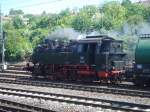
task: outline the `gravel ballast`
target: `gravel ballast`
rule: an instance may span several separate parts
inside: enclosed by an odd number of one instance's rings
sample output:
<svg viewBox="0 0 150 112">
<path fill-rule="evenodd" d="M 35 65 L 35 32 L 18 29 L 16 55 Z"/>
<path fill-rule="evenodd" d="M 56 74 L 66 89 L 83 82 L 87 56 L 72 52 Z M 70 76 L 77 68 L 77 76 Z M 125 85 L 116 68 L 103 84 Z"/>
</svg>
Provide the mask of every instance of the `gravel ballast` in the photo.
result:
<svg viewBox="0 0 150 112">
<path fill-rule="evenodd" d="M 21 97 L 9 95 L 4 95 L 0 94 L 0 98 L 8 100 L 15 102 L 17 102 L 30 105 L 36 106 L 44 108 L 58 112 L 122 112 L 118 110 L 119 111 L 108 109 L 103 109 L 99 107 L 100 108 L 95 108 L 90 106 L 86 106 L 71 104 L 66 103 L 62 103 L 55 101 L 48 101 L 37 99 Z"/>
<path fill-rule="evenodd" d="M 0 83 L 0 87 L 6 87 L 18 89 L 32 90 L 37 91 L 46 92 L 62 94 L 71 95 L 81 96 L 93 98 L 97 98 L 111 100 L 127 102 L 134 103 L 145 104 L 150 105 L 150 98 L 146 98 L 136 97 L 121 95 L 115 94 L 117 95 L 111 94 L 100 93 L 92 92 L 82 91 L 66 89 L 56 88 L 44 87 L 30 86 L 24 85 L 12 84 L 4 83 Z M 22 102 L 28 104 L 32 105 L 41 106 L 45 108 L 48 108 L 52 110 L 69 112 L 112 112 L 112 110 L 108 109 L 94 108 L 94 107 L 78 105 L 63 103 L 58 102 L 54 101 L 47 101 L 35 99 L 34 100 L 30 98 L 26 98 L 14 96 L 2 95 L 0 93 L 0 97 L 5 99 Z"/>
</svg>

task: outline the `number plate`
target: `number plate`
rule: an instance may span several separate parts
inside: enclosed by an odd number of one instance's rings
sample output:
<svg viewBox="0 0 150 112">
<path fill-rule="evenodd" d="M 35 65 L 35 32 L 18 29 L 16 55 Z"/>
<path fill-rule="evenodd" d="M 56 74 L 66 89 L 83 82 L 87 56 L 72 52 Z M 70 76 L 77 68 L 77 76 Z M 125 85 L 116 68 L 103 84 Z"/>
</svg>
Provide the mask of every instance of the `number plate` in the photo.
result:
<svg viewBox="0 0 150 112">
<path fill-rule="evenodd" d="M 145 73 L 149 73 L 150 71 L 150 69 L 143 69 L 144 74 Z"/>
</svg>

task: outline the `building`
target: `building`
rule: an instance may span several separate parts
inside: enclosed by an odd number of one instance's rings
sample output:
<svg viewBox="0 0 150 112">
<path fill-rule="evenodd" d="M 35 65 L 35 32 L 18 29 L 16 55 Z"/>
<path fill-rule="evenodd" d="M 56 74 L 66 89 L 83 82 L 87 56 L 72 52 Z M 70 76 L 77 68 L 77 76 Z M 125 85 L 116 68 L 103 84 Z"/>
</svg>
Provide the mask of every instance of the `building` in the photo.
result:
<svg viewBox="0 0 150 112">
<path fill-rule="evenodd" d="M 141 0 L 137 3 L 142 4 L 146 6 L 150 6 L 150 0 Z"/>
<path fill-rule="evenodd" d="M 3 16 L 2 18 L 4 23 L 7 22 L 9 22 L 11 20 L 13 20 L 11 19 L 17 15 L 6 15 L 8 16 Z M 22 20 L 24 24 L 28 24 L 29 18 L 26 18 L 22 15 L 18 15 Z"/>
<path fill-rule="evenodd" d="M 2 18 L 3 22 L 7 22 L 11 20 L 11 17 L 7 16 L 2 16 Z"/>
</svg>

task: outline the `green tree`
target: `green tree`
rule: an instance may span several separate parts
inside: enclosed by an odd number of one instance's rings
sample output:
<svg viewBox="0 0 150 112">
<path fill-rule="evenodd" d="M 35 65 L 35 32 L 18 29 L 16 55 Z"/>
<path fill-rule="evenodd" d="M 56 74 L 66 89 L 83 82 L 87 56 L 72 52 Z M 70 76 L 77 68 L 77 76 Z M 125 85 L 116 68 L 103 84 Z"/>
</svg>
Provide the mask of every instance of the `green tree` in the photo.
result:
<svg viewBox="0 0 150 112">
<path fill-rule="evenodd" d="M 14 17 L 13 16 L 12 23 L 15 29 L 24 28 L 25 26 L 25 25 L 22 19 L 18 16 Z"/>
<path fill-rule="evenodd" d="M 139 24 L 140 26 L 142 22 L 143 24 L 144 20 L 143 17 L 139 15 L 132 15 L 134 16 L 130 16 L 127 20 L 128 25 L 130 26 L 131 34 L 133 34 L 133 35 L 138 33 L 137 30 L 138 29 L 140 28 Z"/>
<path fill-rule="evenodd" d="M 23 14 L 25 13 L 21 10 L 17 10 L 11 9 L 10 8 L 9 15 L 18 15 Z"/>
<path fill-rule="evenodd" d="M 47 28 L 49 25 L 49 18 L 46 16 L 41 16 L 39 20 L 36 24 L 36 28 Z"/>
<path fill-rule="evenodd" d="M 89 6 L 85 6 L 79 10 L 81 14 L 82 13 L 86 13 L 89 17 L 93 17 L 98 11 L 99 13 L 99 10 L 96 6 L 92 5 L 87 5 Z"/>
<path fill-rule="evenodd" d="M 126 15 L 127 19 L 129 16 L 138 15 L 145 17 L 144 16 L 146 7 L 144 5 L 140 4 L 128 4 L 130 5 L 126 6 L 127 11 Z"/>
<path fill-rule="evenodd" d="M 150 7 L 146 7 L 145 10 L 144 15 L 144 19 L 148 22 L 150 23 Z"/>
<path fill-rule="evenodd" d="M 133 3 L 129 0 L 123 0 L 122 3 L 123 6 L 128 7 Z"/>
<path fill-rule="evenodd" d="M 9 22 L 5 22 L 4 27 L 3 27 L 5 31 L 14 29 L 14 27 L 12 23 L 12 21 L 7 21 Z"/>
<path fill-rule="evenodd" d="M 23 60 L 27 57 L 29 57 L 32 51 L 32 47 L 30 42 L 29 41 L 28 37 L 25 36 L 27 36 L 27 32 L 24 31 L 27 31 L 23 28 L 25 27 L 19 27 L 23 25 L 17 24 L 18 25 L 14 24 L 14 21 L 7 21 L 9 22 L 5 22 L 4 25 L 4 30 L 7 32 L 6 35 L 7 33 L 6 38 L 6 57 L 7 61 L 18 61 Z"/>
<path fill-rule="evenodd" d="M 103 28 L 104 22 L 103 23 L 104 20 L 103 13 L 97 13 L 93 16 L 92 20 L 93 26 L 95 30 L 99 31 Z"/>
<path fill-rule="evenodd" d="M 68 15 L 70 16 L 66 16 L 62 17 L 59 21 L 58 19 L 58 25 L 63 28 L 70 27 L 72 27 L 72 23 L 75 17 L 74 15 Z"/>
<path fill-rule="evenodd" d="M 103 8 L 104 16 L 105 19 L 103 20 L 107 19 L 108 22 L 109 20 L 109 25 L 112 25 L 110 27 L 114 28 L 112 29 L 120 30 L 123 25 L 125 21 L 126 9 L 118 2 L 116 2 L 112 1 L 114 2 L 109 2 L 105 4 L 104 4 Z M 104 22 L 107 24 L 105 21 Z"/>
<path fill-rule="evenodd" d="M 67 9 L 61 11 L 59 14 L 61 17 L 68 16 L 72 15 L 71 14 L 71 10 L 67 8 Z"/>
<path fill-rule="evenodd" d="M 60 17 L 60 19 L 58 19 L 58 26 L 59 26 L 63 28 L 67 27 L 71 27 L 73 21 L 75 17 L 75 16 L 74 12 L 68 9 L 66 9 L 64 10 L 59 13 Z"/>
<path fill-rule="evenodd" d="M 92 22 L 90 17 L 89 19 L 89 16 L 87 14 L 83 13 L 79 14 L 78 14 L 75 18 L 72 23 L 72 27 L 76 30 L 80 32 L 89 32 L 90 31 L 92 26 L 91 27 Z"/>
<path fill-rule="evenodd" d="M 93 19 L 97 12 L 98 12 L 98 8 L 94 6 L 88 6 L 84 7 L 78 11 L 80 12 L 75 16 L 73 21 L 72 22 L 72 27 L 76 30 L 80 32 L 86 32 L 87 33 L 93 31 L 94 29 L 93 30 L 94 26 Z"/>
<path fill-rule="evenodd" d="M 32 44 L 33 48 L 37 46 L 38 44 L 42 42 L 44 38 L 48 35 L 49 31 L 47 30 L 38 28 L 38 29 L 32 31 L 29 37 L 29 39 Z"/>
<path fill-rule="evenodd" d="M 30 55 L 32 51 L 32 47 L 30 43 L 29 43 L 27 38 L 23 38 L 20 34 L 21 33 L 14 30 L 11 31 L 9 31 L 7 32 L 6 47 L 6 59 L 9 61 L 16 61 L 23 60 Z"/>
</svg>

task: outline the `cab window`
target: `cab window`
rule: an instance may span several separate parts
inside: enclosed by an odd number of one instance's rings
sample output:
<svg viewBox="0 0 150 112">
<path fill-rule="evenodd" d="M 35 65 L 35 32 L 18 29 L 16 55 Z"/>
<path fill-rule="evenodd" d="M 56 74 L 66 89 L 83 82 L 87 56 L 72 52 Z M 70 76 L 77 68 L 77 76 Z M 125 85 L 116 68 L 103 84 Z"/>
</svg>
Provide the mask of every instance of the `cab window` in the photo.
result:
<svg viewBox="0 0 150 112">
<path fill-rule="evenodd" d="M 117 52 L 122 52 L 122 43 L 118 42 L 112 42 L 111 45 L 110 49 L 112 49 L 110 51 L 114 53 Z"/>
<path fill-rule="evenodd" d="M 88 49 L 88 44 L 79 44 L 78 47 L 78 53 L 86 53 Z"/>
</svg>

